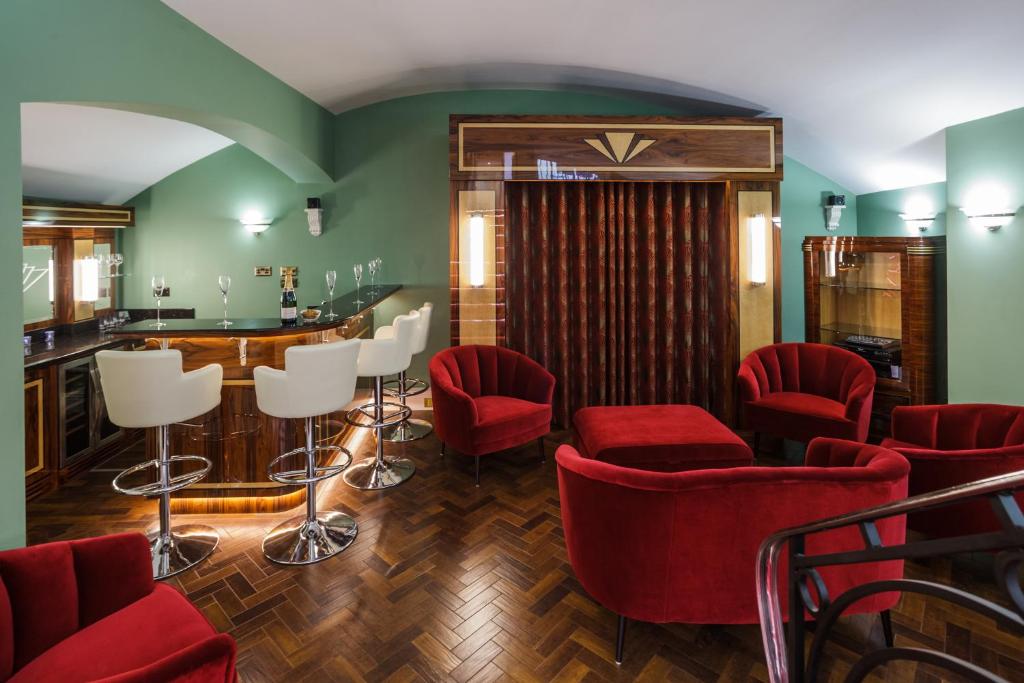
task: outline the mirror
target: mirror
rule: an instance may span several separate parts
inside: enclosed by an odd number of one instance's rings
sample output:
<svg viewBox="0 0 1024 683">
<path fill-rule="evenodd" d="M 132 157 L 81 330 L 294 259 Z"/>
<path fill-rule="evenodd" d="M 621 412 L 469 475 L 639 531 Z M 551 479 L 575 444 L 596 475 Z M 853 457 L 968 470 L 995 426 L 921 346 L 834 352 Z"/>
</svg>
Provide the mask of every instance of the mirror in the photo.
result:
<svg viewBox="0 0 1024 683">
<path fill-rule="evenodd" d="M 54 250 L 52 245 L 23 245 L 23 303 L 24 307 L 23 324 L 31 324 L 49 321 L 55 318 L 54 305 Z"/>
</svg>

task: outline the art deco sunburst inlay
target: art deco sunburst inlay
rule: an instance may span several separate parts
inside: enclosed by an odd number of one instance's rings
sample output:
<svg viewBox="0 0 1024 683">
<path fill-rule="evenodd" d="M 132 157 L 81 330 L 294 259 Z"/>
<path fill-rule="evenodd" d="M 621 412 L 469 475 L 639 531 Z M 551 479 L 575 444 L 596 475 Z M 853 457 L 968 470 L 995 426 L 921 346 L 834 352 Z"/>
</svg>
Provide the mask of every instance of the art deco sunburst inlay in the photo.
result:
<svg viewBox="0 0 1024 683">
<path fill-rule="evenodd" d="M 636 132 L 613 132 L 607 131 L 599 138 L 588 138 L 584 141 L 607 158 L 621 164 L 629 161 L 651 146 L 657 140 L 646 138 L 640 138 Z"/>
</svg>

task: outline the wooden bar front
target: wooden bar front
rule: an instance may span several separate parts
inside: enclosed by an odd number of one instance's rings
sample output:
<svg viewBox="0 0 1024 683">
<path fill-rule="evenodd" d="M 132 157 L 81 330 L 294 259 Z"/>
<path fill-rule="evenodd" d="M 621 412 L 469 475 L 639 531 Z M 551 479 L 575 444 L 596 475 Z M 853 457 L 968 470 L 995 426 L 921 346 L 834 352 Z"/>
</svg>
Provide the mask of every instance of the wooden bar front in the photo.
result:
<svg viewBox="0 0 1024 683">
<path fill-rule="evenodd" d="M 285 350 L 294 345 L 316 344 L 351 338 L 373 336 L 373 305 L 398 289 L 390 285 L 382 295 L 368 301 L 365 308 L 332 322 L 251 334 L 247 331 L 200 329 L 203 321 L 195 321 L 197 329 L 192 331 L 126 329 L 117 334 L 141 342 L 135 348 L 152 350 L 164 347 L 181 351 L 186 372 L 217 362 L 224 370 L 220 405 L 212 411 L 185 423 L 172 425 L 170 431 L 171 455 L 199 455 L 210 459 L 214 465 L 207 477 L 197 484 L 172 494 L 171 507 L 173 513 L 233 513 L 274 512 L 292 508 L 305 502 L 305 487 L 287 486 L 271 481 L 267 475 L 267 465 L 279 455 L 305 444 L 304 421 L 273 418 L 258 411 L 252 369 L 262 365 L 283 370 Z M 316 418 L 316 444 L 345 446 L 366 431 L 346 425 L 342 411 Z M 148 429 L 146 436 L 146 458 L 158 457 L 156 429 Z M 283 464 L 290 469 L 300 465 L 300 458 Z M 194 321 L 172 321 L 178 325 L 187 326 Z"/>
</svg>

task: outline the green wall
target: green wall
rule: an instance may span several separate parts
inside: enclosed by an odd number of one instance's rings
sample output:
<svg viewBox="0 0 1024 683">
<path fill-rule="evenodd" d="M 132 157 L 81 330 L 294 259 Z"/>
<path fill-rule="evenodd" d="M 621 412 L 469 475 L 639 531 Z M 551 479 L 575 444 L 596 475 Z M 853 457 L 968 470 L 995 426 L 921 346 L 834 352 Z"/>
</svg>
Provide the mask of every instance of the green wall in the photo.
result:
<svg viewBox="0 0 1024 683">
<path fill-rule="evenodd" d="M 266 73 L 156 0 L 99 0 L 92 2 L 68 2 L 64 0 L 5 0 L 0 5 L 0 222 L 6 229 L 0 231 L 0 278 L 6 278 L 6 290 L 15 291 L 21 248 L 20 103 L 38 101 L 72 102 L 116 107 L 185 120 L 205 126 L 238 140 L 287 172 L 291 178 L 304 181 L 329 181 L 333 152 L 333 117 L 319 106 Z M 7 297 L 0 319 L 0 429 L 10 447 L 0 454 L 0 549 L 24 543 L 23 418 L 21 332 L 21 297 Z"/>
<path fill-rule="evenodd" d="M 949 402 L 998 402 L 1024 405 L 1024 365 L 1016 360 L 1024 334 L 1024 221 L 1019 213 L 1013 222 L 996 232 L 972 228 L 959 210 L 970 191 L 980 183 L 999 183 L 1009 194 L 1010 210 L 1018 211 L 1024 202 L 1024 108 L 947 129 L 947 243 L 949 359 Z"/>
<path fill-rule="evenodd" d="M 857 196 L 857 234 L 861 236 L 914 236 L 918 235 L 933 236 L 946 234 L 945 212 L 947 203 L 945 182 L 941 182 L 865 194 Z M 903 213 L 908 201 L 912 201 L 918 198 L 924 198 L 930 203 L 936 213 L 935 221 L 924 234 L 916 229 L 908 229 L 898 214 Z"/>
<path fill-rule="evenodd" d="M 802 242 L 805 237 L 831 234 L 846 235 L 857 235 L 858 202 L 856 197 L 833 181 L 787 156 L 784 168 L 785 177 L 781 187 L 782 251 L 783 279 L 782 326 L 783 341 L 803 341 L 805 337 Z M 842 211 L 839 231 L 832 233 L 825 230 L 824 197 L 833 194 L 846 194 L 847 208 Z"/>
</svg>

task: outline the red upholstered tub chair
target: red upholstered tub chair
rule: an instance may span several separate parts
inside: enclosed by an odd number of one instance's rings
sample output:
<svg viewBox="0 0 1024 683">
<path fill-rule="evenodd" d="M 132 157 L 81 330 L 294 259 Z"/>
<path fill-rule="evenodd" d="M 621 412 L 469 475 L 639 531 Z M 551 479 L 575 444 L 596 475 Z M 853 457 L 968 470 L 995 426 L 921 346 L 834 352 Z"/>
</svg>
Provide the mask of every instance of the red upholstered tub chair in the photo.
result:
<svg viewBox="0 0 1024 683">
<path fill-rule="evenodd" d="M 904 498 L 910 466 L 900 454 L 876 446 L 819 438 L 810 443 L 804 467 L 743 467 L 667 473 L 632 469 L 585 458 L 570 446 L 561 446 L 556 453 L 562 521 L 571 566 L 584 589 L 599 603 L 619 615 L 616 661 L 621 662 L 626 618 L 655 623 L 726 624 L 758 624 L 755 579 L 756 556 L 762 540 L 778 530 Z M 882 579 L 902 578 L 902 561 L 829 567 L 820 570 L 832 597 L 855 585 Z M 863 548 L 863 541 L 855 527 L 807 537 L 808 554 Z M 883 614 L 883 624 L 889 625 L 887 610 L 896 603 L 896 594 L 883 594 L 856 603 L 851 611 Z M 882 520 L 877 527 L 885 544 L 903 542 L 905 530 L 903 517 Z"/>
<path fill-rule="evenodd" d="M 543 458 L 543 436 L 549 432 L 552 415 L 551 407 L 555 383 L 554 376 L 537 363 L 524 355 L 503 347 L 480 345 L 463 345 L 442 350 L 431 359 L 429 367 L 436 432 L 442 442 L 442 457 L 449 445 L 458 451 L 476 459 L 476 484 L 479 485 L 479 461 L 481 456 L 523 445 L 537 438 L 540 454 Z"/>
<path fill-rule="evenodd" d="M 219 633 L 187 599 L 170 586 L 153 583 L 149 543 L 142 534 L 122 534 L 91 539 L 52 543 L 0 552 L 0 681 L 71 683 L 100 680 L 106 683 L 156 683 L 175 681 L 194 683 L 230 683 L 235 681 L 235 641 L 228 635 Z"/>
<path fill-rule="evenodd" d="M 1024 407 L 990 404 L 946 405 L 896 407 L 892 414 L 892 436 L 882 441 L 882 445 L 900 452 L 911 464 L 909 488 L 911 496 L 1024 469 Z M 988 501 L 974 501 L 911 515 L 908 521 L 910 528 L 935 537 L 948 537 L 993 531 L 1001 527 Z M 1017 493 L 1017 501 L 1024 506 L 1024 493 Z"/>
<path fill-rule="evenodd" d="M 743 426 L 755 433 L 754 451 L 757 456 L 760 434 L 765 433 L 805 443 L 820 436 L 863 442 L 867 439 L 876 373 L 868 362 L 856 354 L 835 346 L 809 343 L 782 343 L 762 347 L 750 353 L 742 362 L 738 374 Z"/>
</svg>

